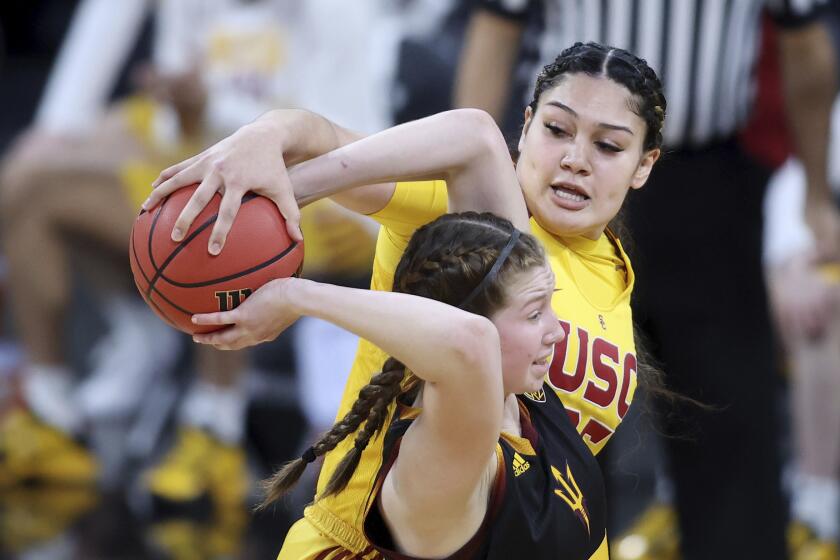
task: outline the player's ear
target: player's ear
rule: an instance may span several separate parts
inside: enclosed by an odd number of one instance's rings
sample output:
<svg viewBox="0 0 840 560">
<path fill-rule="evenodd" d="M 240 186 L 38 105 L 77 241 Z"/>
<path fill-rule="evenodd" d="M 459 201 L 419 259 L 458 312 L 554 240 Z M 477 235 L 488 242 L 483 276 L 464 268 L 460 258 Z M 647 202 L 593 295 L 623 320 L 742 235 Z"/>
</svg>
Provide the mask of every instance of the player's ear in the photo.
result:
<svg viewBox="0 0 840 560">
<path fill-rule="evenodd" d="M 650 150 L 644 153 L 634 173 L 630 186 L 633 189 L 638 189 L 644 186 L 649 177 L 653 166 L 660 156 L 661 150 L 657 148 L 656 149 Z"/>
<path fill-rule="evenodd" d="M 524 112 L 524 123 L 517 147 L 520 154 L 524 146 L 525 138 L 530 127 L 533 115 L 533 112 L 530 106 L 527 106 Z"/>
</svg>

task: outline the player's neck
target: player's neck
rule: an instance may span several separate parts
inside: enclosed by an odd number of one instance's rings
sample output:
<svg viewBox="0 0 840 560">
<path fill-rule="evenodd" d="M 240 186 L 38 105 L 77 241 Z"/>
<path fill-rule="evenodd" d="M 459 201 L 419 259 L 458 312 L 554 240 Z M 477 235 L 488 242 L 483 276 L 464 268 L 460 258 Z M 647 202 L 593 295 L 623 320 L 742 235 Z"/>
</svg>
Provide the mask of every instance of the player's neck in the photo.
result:
<svg viewBox="0 0 840 560">
<path fill-rule="evenodd" d="M 520 419 L 519 404 L 515 394 L 510 394 L 505 398 L 505 402 L 503 410 L 502 428 L 502 432 L 520 437 L 522 433 Z"/>
</svg>

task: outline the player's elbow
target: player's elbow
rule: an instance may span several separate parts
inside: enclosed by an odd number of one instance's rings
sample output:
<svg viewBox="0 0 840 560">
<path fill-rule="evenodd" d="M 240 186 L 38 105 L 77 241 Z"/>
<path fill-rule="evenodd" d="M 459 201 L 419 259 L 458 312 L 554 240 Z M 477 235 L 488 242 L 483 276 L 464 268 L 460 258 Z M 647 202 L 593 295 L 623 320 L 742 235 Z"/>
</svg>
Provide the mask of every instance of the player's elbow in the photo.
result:
<svg viewBox="0 0 840 560">
<path fill-rule="evenodd" d="M 500 348 L 499 334 L 494 324 L 487 318 L 477 315 L 469 315 L 464 318 L 453 332 L 457 333 L 453 340 L 453 349 L 457 356 L 456 360 L 463 375 L 472 376 L 471 382 L 480 383 L 497 382 L 501 379 Z"/>
<path fill-rule="evenodd" d="M 499 128 L 491 114 L 482 109 L 474 108 L 463 108 L 453 110 L 462 125 L 468 134 L 476 140 L 476 143 L 480 142 L 492 148 L 498 147 L 500 141 L 505 146 L 504 138 Z"/>
<path fill-rule="evenodd" d="M 449 117 L 455 125 L 457 132 L 457 139 L 467 152 L 467 159 L 472 162 L 489 158 L 509 158 L 509 151 L 504 137 L 492 116 L 482 109 L 470 108 L 456 109 L 449 112 Z"/>
</svg>

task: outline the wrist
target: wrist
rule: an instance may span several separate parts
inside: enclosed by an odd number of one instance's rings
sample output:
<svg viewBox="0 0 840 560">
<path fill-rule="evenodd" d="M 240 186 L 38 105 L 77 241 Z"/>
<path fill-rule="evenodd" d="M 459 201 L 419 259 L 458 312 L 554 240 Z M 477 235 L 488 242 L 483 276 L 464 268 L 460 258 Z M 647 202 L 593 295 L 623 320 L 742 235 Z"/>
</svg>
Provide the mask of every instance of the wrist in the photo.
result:
<svg viewBox="0 0 840 560">
<path fill-rule="evenodd" d="M 284 158 L 288 152 L 294 151 L 295 147 L 294 139 L 295 135 L 291 133 L 290 117 L 289 113 L 294 111 L 290 110 L 277 109 L 265 113 L 249 125 L 249 128 L 263 138 L 279 148 Z"/>
<path fill-rule="evenodd" d="M 311 304 L 317 297 L 317 289 L 318 283 L 302 278 L 293 277 L 284 280 L 286 289 L 284 291 L 284 307 L 288 308 L 297 316 L 311 315 L 313 311 Z"/>
<path fill-rule="evenodd" d="M 266 126 L 270 127 L 274 136 L 279 140 L 285 162 L 289 166 L 308 160 L 334 148 L 334 146 L 324 149 L 323 137 L 330 135 L 323 129 L 330 122 L 315 113 L 302 109 L 279 109 L 266 114 Z"/>
</svg>

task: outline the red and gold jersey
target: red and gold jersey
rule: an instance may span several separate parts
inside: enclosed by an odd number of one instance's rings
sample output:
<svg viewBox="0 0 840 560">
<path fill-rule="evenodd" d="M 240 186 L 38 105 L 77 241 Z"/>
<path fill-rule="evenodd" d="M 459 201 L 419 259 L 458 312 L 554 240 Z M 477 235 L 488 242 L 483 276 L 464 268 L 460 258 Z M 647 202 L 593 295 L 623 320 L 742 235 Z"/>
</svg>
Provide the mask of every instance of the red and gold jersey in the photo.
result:
<svg viewBox="0 0 840 560">
<path fill-rule="evenodd" d="M 636 362 L 631 312 L 629 304 L 634 278 L 629 261 L 617 240 L 606 233 L 598 240 L 556 238 L 531 220 L 532 231 L 545 247 L 550 264 L 555 273 L 557 289 L 552 304 L 567 335 L 556 348 L 547 382 L 560 398 L 576 428 L 594 455 L 602 449 L 626 413 L 636 387 Z M 417 227 L 434 219 L 447 211 L 446 184 L 441 181 L 399 183 L 392 198 L 384 209 L 371 216 L 382 225 L 378 238 L 371 284 L 372 289 L 391 290 L 395 269 L 410 238 Z M 383 440 L 382 436 L 370 442 L 350 483 L 339 495 L 318 499 L 304 514 L 315 527 L 352 551 L 360 552 L 368 546 L 361 532 L 374 482 L 381 466 Z M 343 417 L 355 401 L 359 391 L 381 367 L 386 357 L 382 351 L 362 339 L 346 386 L 338 417 Z M 326 456 L 318 485 L 321 492 L 341 459 L 353 444 L 353 438 L 349 437 Z"/>
<path fill-rule="evenodd" d="M 519 397 L 521 436 L 502 433 L 496 448 L 497 470 L 488 500 L 487 512 L 481 526 L 465 545 L 447 557 L 451 560 L 474 559 L 498 560 L 516 558 L 535 560 L 556 559 L 560 550 L 564 559 L 601 560 L 608 558 L 606 528 L 607 511 L 604 484 L 599 464 L 566 417 L 564 405 L 545 383 L 542 390 Z M 423 411 L 400 405 L 395 421 L 391 425 L 384 443 L 383 466 L 373 491 L 379 493 L 383 482 L 399 451 L 399 442 L 412 422 Z M 367 516 L 365 530 L 370 542 L 386 560 L 415 560 L 410 556 L 396 552 L 391 533 L 377 507 L 372 507 Z"/>
<path fill-rule="evenodd" d="M 629 261 L 618 240 L 606 233 L 597 240 L 579 238 L 557 239 L 531 220 L 532 233 L 544 244 L 551 268 L 555 272 L 557 289 L 552 300 L 552 306 L 567 336 L 556 346 L 547 381 L 559 396 L 578 431 L 593 453 L 597 454 L 604 446 L 628 411 L 636 386 L 636 360 L 630 299 L 634 277 Z"/>
</svg>

